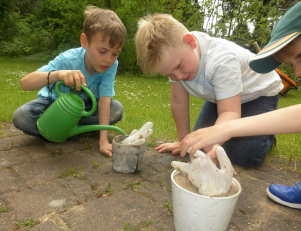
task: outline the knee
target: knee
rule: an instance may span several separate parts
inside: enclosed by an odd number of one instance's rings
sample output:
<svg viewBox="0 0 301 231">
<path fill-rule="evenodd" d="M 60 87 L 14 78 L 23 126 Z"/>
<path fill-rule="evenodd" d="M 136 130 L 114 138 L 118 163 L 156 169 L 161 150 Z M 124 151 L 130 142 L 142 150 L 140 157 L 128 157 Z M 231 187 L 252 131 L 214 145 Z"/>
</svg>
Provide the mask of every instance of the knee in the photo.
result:
<svg viewBox="0 0 301 231">
<path fill-rule="evenodd" d="M 234 163 L 245 167 L 252 167 L 261 164 L 264 160 L 269 151 L 273 144 L 274 140 L 274 135 L 268 136 L 248 137 L 250 138 L 249 140 L 246 136 L 247 139 L 242 142 L 235 140 L 228 146 L 226 142 L 226 151 L 228 155 L 230 160 Z"/>
<path fill-rule="evenodd" d="M 37 131 L 36 122 L 37 118 L 33 118 L 29 116 L 29 113 L 27 108 L 23 106 L 21 106 L 14 112 L 13 117 L 13 122 L 14 126 L 22 131 L 26 134 L 34 136 L 39 136 L 39 132 Z"/>
<path fill-rule="evenodd" d="M 123 115 L 123 107 L 121 103 L 120 102 L 116 100 L 112 100 L 111 102 L 110 117 L 110 125 L 114 124 L 121 120 L 121 119 Z"/>
<path fill-rule="evenodd" d="M 14 112 L 13 117 L 13 123 L 16 128 L 20 129 L 22 126 L 23 123 L 24 125 L 24 121 L 25 117 L 22 109 L 22 106 L 20 107 Z"/>
</svg>

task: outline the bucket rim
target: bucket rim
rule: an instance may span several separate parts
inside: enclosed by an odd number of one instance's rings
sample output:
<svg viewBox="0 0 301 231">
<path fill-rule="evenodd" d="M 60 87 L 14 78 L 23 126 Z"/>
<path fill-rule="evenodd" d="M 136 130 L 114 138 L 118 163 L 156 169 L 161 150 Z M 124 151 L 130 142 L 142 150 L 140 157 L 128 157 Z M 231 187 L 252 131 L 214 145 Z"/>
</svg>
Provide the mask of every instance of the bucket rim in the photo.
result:
<svg viewBox="0 0 301 231">
<path fill-rule="evenodd" d="M 125 136 L 121 135 L 118 135 L 114 137 L 112 141 L 112 144 L 115 143 L 119 145 L 126 146 L 130 146 L 134 147 L 143 146 L 145 145 L 146 147 L 146 139 L 144 143 L 138 145 L 132 144 L 127 144 L 117 143 L 122 140 L 123 140 L 128 137 L 130 136 L 128 135 L 123 135 Z"/>
<path fill-rule="evenodd" d="M 173 184 L 180 188 L 184 191 L 190 194 L 200 197 L 205 198 L 210 198 L 208 199 L 215 198 L 213 199 L 223 200 L 233 198 L 239 196 L 242 190 L 242 188 L 239 182 L 233 177 L 232 182 L 237 188 L 238 186 L 238 192 L 236 194 L 226 197 L 212 197 L 206 196 L 199 194 L 194 193 L 187 190 L 176 183 L 174 179 L 174 176 L 181 172 L 177 170 L 174 170 L 171 174 L 171 179 Z"/>
</svg>

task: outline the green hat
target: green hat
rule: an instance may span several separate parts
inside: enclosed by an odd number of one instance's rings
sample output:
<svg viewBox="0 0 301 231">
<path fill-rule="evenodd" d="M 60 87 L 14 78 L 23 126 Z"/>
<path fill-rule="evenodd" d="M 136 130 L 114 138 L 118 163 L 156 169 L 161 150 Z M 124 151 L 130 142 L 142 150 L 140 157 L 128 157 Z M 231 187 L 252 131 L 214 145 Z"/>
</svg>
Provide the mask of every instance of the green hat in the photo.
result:
<svg viewBox="0 0 301 231">
<path fill-rule="evenodd" d="M 259 73 L 266 73 L 270 72 L 278 67 L 282 63 L 279 63 L 271 56 L 275 53 L 281 49 L 289 43 L 298 36 L 301 32 L 301 2 L 299 2 L 282 16 L 282 17 L 277 23 L 273 29 L 270 41 L 250 62 L 249 65 L 251 69 Z"/>
</svg>

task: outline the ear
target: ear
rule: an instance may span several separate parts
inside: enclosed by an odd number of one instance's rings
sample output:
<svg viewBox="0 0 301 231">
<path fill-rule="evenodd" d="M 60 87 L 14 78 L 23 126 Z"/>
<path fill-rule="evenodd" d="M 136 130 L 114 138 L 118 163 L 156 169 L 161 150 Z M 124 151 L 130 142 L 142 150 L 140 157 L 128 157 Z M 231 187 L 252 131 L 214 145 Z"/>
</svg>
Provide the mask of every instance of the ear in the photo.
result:
<svg viewBox="0 0 301 231">
<path fill-rule="evenodd" d="M 189 45 L 192 49 L 195 49 L 197 46 L 197 42 L 193 35 L 189 34 L 185 34 L 183 37 L 183 41 L 184 43 Z"/>
<path fill-rule="evenodd" d="M 83 32 L 80 37 L 81 47 L 85 49 L 86 49 L 88 45 L 87 37 Z"/>
</svg>

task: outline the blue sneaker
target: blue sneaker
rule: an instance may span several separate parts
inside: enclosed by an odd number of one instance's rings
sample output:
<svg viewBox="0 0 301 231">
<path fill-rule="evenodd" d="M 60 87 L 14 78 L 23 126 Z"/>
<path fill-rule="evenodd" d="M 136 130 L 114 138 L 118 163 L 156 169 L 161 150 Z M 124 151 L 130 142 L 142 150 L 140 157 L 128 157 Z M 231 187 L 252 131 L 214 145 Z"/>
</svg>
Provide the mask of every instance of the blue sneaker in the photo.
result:
<svg viewBox="0 0 301 231">
<path fill-rule="evenodd" d="M 301 181 L 294 186 L 286 186 L 278 184 L 273 184 L 268 187 L 266 191 L 269 198 L 281 204 L 292 208 L 301 209 Z"/>
</svg>

